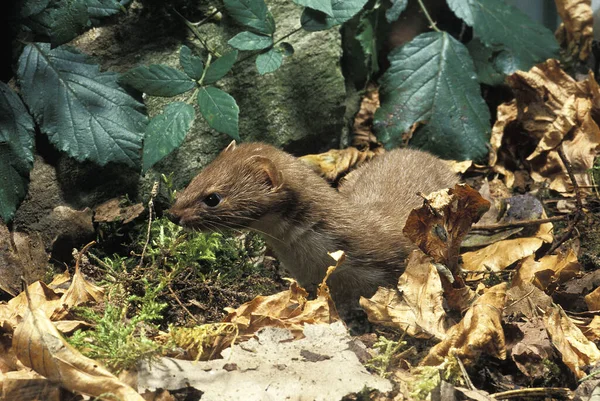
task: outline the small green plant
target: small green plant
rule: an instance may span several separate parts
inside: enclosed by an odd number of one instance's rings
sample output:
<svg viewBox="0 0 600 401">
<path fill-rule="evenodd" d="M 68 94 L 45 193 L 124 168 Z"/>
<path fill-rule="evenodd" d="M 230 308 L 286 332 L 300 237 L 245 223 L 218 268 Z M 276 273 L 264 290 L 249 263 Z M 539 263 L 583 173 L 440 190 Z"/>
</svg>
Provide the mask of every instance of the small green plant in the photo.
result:
<svg viewBox="0 0 600 401">
<path fill-rule="evenodd" d="M 147 332 L 157 330 L 156 321 L 162 318 L 161 312 L 165 309 L 167 303 L 159 302 L 157 296 L 163 289 L 160 285 L 156 286 L 144 279 L 144 296 L 130 296 L 120 302 L 106 302 L 104 312 L 101 314 L 89 308 L 80 308 L 76 311 L 82 318 L 93 324 L 93 329 L 85 331 L 78 330 L 68 339 L 71 344 L 82 351 L 86 356 L 103 361 L 109 369 L 116 372 L 133 367 L 139 360 L 152 358 L 162 351 L 162 345 L 155 342 L 147 336 Z M 136 311 L 129 318 L 127 312 L 132 309 Z"/>
<path fill-rule="evenodd" d="M 378 341 L 374 344 L 374 348 L 378 350 L 378 354 L 371 359 L 365 366 L 374 371 L 382 377 L 386 377 L 389 373 L 388 370 L 392 364 L 397 358 L 398 354 L 406 345 L 406 341 L 398 340 L 400 341 L 392 341 L 380 335 Z"/>
<path fill-rule="evenodd" d="M 442 379 L 455 385 L 464 386 L 464 380 L 458 361 L 455 356 L 449 355 L 439 366 L 423 366 L 416 368 L 414 372 L 417 376 L 417 380 L 413 384 L 413 390 L 410 394 L 417 399 L 426 399 L 433 390 L 438 386 Z"/>
</svg>

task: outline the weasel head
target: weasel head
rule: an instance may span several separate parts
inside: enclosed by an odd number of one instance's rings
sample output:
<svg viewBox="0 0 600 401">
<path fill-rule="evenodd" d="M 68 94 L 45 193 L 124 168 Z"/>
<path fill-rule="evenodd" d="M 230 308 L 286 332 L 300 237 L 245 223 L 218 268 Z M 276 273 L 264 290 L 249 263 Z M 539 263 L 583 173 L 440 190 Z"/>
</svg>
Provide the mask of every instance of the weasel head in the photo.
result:
<svg viewBox="0 0 600 401">
<path fill-rule="evenodd" d="M 182 193 L 178 195 L 176 201 L 169 211 L 170 216 L 173 221 L 185 227 L 206 231 L 211 231 L 229 228 L 238 229 L 246 228 L 265 215 L 285 204 L 286 197 L 282 172 L 277 166 L 272 155 L 280 151 L 268 145 L 254 143 L 238 145 L 233 141 L 216 159 L 202 170 Z"/>
</svg>

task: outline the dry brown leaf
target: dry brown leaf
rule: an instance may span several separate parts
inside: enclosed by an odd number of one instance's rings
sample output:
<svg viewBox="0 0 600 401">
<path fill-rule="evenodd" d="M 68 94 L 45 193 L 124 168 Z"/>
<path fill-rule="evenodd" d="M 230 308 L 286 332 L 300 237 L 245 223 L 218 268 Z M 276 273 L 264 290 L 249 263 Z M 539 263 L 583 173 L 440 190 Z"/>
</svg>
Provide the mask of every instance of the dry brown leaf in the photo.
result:
<svg viewBox="0 0 600 401">
<path fill-rule="evenodd" d="M 371 84 L 370 84 L 366 91 L 366 93 L 361 102 L 359 110 L 355 117 L 353 128 L 353 145 L 362 148 L 371 148 L 371 145 L 378 143 L 376 136 L 373 133 L 373 119 L 375 111 L 379 108 L 380 104 L 378 88 Z"/>
<path fill-rule="evenodd" d="M 62 304 L 68 309 L 90 302 L 97 303 L 102 303 L 104 296 L 104 289 L 86 280 L 81 273 L 79 266 L 77 262 L 75 273 L 69 289 L 62 295 L 61 300 Z M 55 317 L 51 320 L 57 320 Z"/>
<path fill-rule="evenodd" d="M 431 366 L 438 366 L 451 353 L 462 360 L 466 364 L 470 364 L 476 361 L 481 353 L 485 353 L 500 359 L 505 359 L 506 354 L 504 333 L 501 325 L 503 309 L 505 305 L 507 284 L 503 283 L 488 289 L 481 297 L 476 300 L 460 322 L 448 330 L 446 338 L 440 343 L 434 346 L 423 360 L 420 365 Z"/>
<path fill-rule="evenodd" d="M 583 61 L 587 60 L 591 50 L 593 38 L 593 13 L 591 4 L 591 0 L 555 0 L 558 13 L 562 21 L 555 34 L 557 39 L 560 44 L 564 54 L 568 58 L 574 58 Z"/>
<path fill-rule="evenodd" d="M 517 318 L 524 317 L 528 319 L 534 319 L 542 317 L 546 310 L 552 307 L 552 298 L 541 290 L 530 283 L 523 283 L 519 286 L 512 286 L 507 292 L 507 303 L 504 312 L 506 316 Z"/>
<path fill-rule="evenodd" d="M 228 316 L 222 321 L 236 324 L 241 338 L 253 336 L 255 332 L 264 327 L 269 326 L 287 328 L 297 337 L 302 337 L 304 324 L 331 323 L 339 319 L 334 303 L 329 294 L 329 289 L 325 283 L 330 274 L 345 260 L 344 252 L 339 251 L 330 254 L 336 262 L 336 266 L 330 266 L 326 275 L 317 292 L 317 298 L 313 300 L 307 300 L 307 292 L 292 279 L 289 290 L 268 296 L 259 296 L 235 309 L 227 308 Z"/>
<path fill-rule="evenodd" d="M 508 77 L 507 81 L 515 93 L 516 100 L 498 107 L 498 119 L 492 131 L 490 163 L 496 172 L 504 174 L 508 184 L 514 184 L 514 172 L 520 165 L 519 155 L 533 144 L 535 148 L 529 155 L 525 154 L 530 166 L 532 178 L 537 181 L 549 180 L 551 188 L 561 192 L 570 190 L 570 181 L 563 165 L 555 149 L 561 144 L 572 166 L 578 183 L 582 185 L 589 185 L 590 181 L 587 173 L 600 149 L 600 130 L 593 116 L 598 116 L 600 101 L 598 86 L 592 73 L 583 81 L 576 81 L 563 71 L 556 60 L 550 60 L 534 67 L 528 72 L 519 71 Z"/>
<path fill-rule="evenodd" d="M 405 271 L 399 278 L 398 290 L 380 287 L 374 296 L 369 299 L 361 297 L 360 304 L 367 313 L 369 321 L 401 329 L 411 336 L 419 338 L 433 338 L 442 339 L 446 332 L 446 315 L 443 305 L 443 290 L 439 275 L 430 258 L 417 249 L 410 254 Z"/>
<path fill-rule="evenodd" d="M 545 318 L 545 322 L 546 328 L 556 349 L 560 352 L 563 361 L 580 380 L 585 376 L 584 368 L 590 366 L 600 363 L 600 351 L 596 345 L 585 337 L 581 331 L 570 319 L 559 305 L 554 305 L 548 312 Z"/>
<path fill-rule="evenodd" d="M 126 224 L 132 221 L 144 211 L 144 205 L 140 203 L 128 206 L 122 206 L 120 198 L 113 198 L 96 207 L 94 211 L 94 222 L 104 222 L 108 223 L 112 222 L 121 221 Z"/>
<path fill-rule="evenodd" d="M 600 287 L 597 287 L 597 288 L 588 294 L 584 297 L 587 307 L 588 305 L 588 310 L 593 311 L 599 311 L 600 309 Z"/>
<path fill-rule="evenodd" d="M 31 284 L 27 287 L 31 302 L 31 308 L 42 312 L 48 317 L 59 315 L 63 313 L 64 308 L 58 294 L 41 282 L 38 281 Z M 27 300 L 26 292 L 23 292 L 16 297 L 11 299 L 7 304 L 9 316 L 5 318 L 6 322 L 14 328 L 28 312 L 29 308 L 29 304 Z M 0 313 L 1 316 L 5 313 Z"/>
<path fill-rule="evenodd" d="M 42 310 L 35 309 L 28 312 L 25 318 L 17 327 L 13 336 L 13 347 L 18 358 L 24 365 L 31 368 L 52 382 L 68 390 L 108 400 L 117 397 L 124 400 L 143 401 L 142 397 L 134 390 L 120 381 L 97 362 L 82 355 L 64 340 L 54 325 Z M 113 394 L 109 398 L 108 394 Z"/>
<path fill-rule="evenodd" d="M 549 374 L 547 366 L 543 361 L 553 360 L 556 355 L 545 328 L 542 319 L 534 319 L 521 323 L 516 323 L 512 326 L 519 330 L 520 335 L 514 337 L 518 340 L 513 343 L 506 345 L 511 357 L 520 371 L 527 376 L 534 379 L 540 379 Z"/>
<path fill-rule="evenodd" d="M 501 271 L 515 262 L 534 254 L 541 246 L 544 242 L 551 243 L 553 239 L 551 234 L 552 228 L 552 223 L 543 223 L 540 227 L 535 235 L 531 237 L 511 239 L 498 242 L 476 251 L 468 252 L 461 255 L 463 264 L 463 269 L 468 271 L 479 272 L 491 271 L 494 272 Z M 481 278 L 481 273 L 469 275 L 470 279 L 475 280 Z"/>
<path fill-rule="evenodd" d="M 353 168 L 359 166 L 366 161 L 370 160 L 382 151 L 375 152 L 370 150 L 364 151 L 360 151 L 355 148 L 351 147 L 342 150 L 332 149 L 325 153 L 317 154 L 311 154 L 300 157 L 302 161 L 309 165 L 313 171 L 330 181 L 334 181 L 343 174 L 347 173 Z"/>
<path fill-rule="evenodd" d="M 594 316 L 592 320 L 586 325 L 580 326 L 579 324 L 578 326 L 584 335 L 591 341 L 596 342 L 600 340 L 600 316 Z"/>
<path fill-rule="evenodd" d="M 556 286 L 569 280 L 581 271 L 581 267 L 577 260 L 577 255 L 571 249 L 566 253 L 560 253 L 557 255 L 546 255 L 537 262 L 533 255 L 528 257 L 521 262 L 513 279 L 513 286 L 519 286 L 523 283 L 533 283 L 535 286 L 548 293 L 552 293 Z"/>
<path fill-rule="evenodd" d="M 88 328 L 92 326 L 88 322 L 76 320 L 61 320 L 59 321 L 55 321 L 54 324 L 59 331 L 65 335 L 70 334 L 79 329 Z"/>
<path fill-rule="evenodd" d="M 2 391 L 2 395 L 1 399 L 4 401 L 60 401 L 62 401 L 60 387 L 52 383 L 46 378 L 29 369 L 23 370 L 8 372 L 3 375 L 0 382 Z"/>
<path fill-rule="evenodd" d="M 445 160 L 445 161 L 449 166 L 452 171 L 457 174 L 462 174 L 466 172 L 473 164 L 472 160 L 459 161 L 451 160 Z"/>
<path fill-rule="evenodd" d="M 434 192 L 424 197 L 425 201 L 423 206 L 412 210 L 408 217 L 403 231 L 405 235 L 436 262 L 446 265 L 456 276 L 458 265 L 458 260 L 460 243 L 471 227 L 490 207 L 490 203 L 486 200 L 475 190 L 465 184 L 458 184 L 454 188 Z"/>
<path fill-rule="evenodd" d="M 70 286 L 71 276 L 68 270 L 66 270 L 62 273 L 58 274 L 54 276 L 52 281 L 47 285 L 57 293 L 64 293 L 68 288 Z"/>
</svg>

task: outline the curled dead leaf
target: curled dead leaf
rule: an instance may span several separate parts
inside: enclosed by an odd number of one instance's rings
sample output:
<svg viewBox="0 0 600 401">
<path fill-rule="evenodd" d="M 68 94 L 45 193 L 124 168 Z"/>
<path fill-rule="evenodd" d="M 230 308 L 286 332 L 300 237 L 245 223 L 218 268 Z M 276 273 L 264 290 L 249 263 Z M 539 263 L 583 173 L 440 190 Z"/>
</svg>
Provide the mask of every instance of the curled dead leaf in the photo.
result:
<svg viewBox="0 0 600 401">
<path fill-rule="evenodd" d="M 439 275 L 435 266 L 431 263 L 431 259 L 417 249 L 410 254 L 407 264 L 406 269 L 399 279 L 398 290 L 380 287 L 374 296 L 369 299 L 361 297 L 360 304 L 367 313 L 369 321 L 401 329 L 411 336 L 419 338 L 433 338 L 442 339 L 446 334 L 446 315 L 443 305 L 443 290 Z"/>
<path fill-rule="evenodd" d="M 342 175 L 349 172 L 352 168 L 356 167 L 369 160 L 381 152 L 381 151 L 376 152 L 368 150 L 366 151 L 360 151 L 356 148 L 351 147 L 342 150 L 332 149 L 325 153 L 317 154 L 308 154 L 299 158 L 308 165 L 315 172 L 330 181 L 334 181 Z"/>
<path fill-rule="evenodd" d="M 595 290 L 588 294 L 584 298 L 589 310 L 592 311 L 600 311 L 600 287 L 597 287 Z"/>
<path fill-rule="evenodd" d="M 555 255 L 547 255 L 536 261 L 533 255 L 528 257 L 521 262 L 513 279 L 513 285 L 518 286 L 524 283 L 532 283 L 537 287 L 550 294 L 558 285 L 567 281 L 574 277 L 577 273 L 581 271 L 581 267 L 577 260 L 577 255 L 570 249 L 568 252 Z"/>
<path fill-rule="evenodd" d="M 591 0 L 556 0 L 557 10 L 562 22 L 555 33 L 557 40 L 560 44 L 564 54 L 568 58 L 573 58 L 582 61 L 587 60 L 591 50 L 593 38 L 593 14 Z"/>
<path fill-rule="evenodd" d="M 42 310 L 29 310 L 23 321 L 17 327 L 13 336 L 13 347 L 18 358 L 25 366 L 29 367 L 52 382 L 61 386 L 68 390 L 108 400 L 117 397 L 121 399 L 143 401 L 142 397 L 134 390 L 123 383 L 97 362 L 82 355 L 64 340 L 54 325 Z"/>
<path fill-rule="evenodd" d="M 545 316 L 545 325 L 553 344 L 560 353 L 563 361 L 568 368 L 580 379 L 586 375 L 584 369 L 589 366 L 593 366 L 600 363 L 600 351 L 596 345 L 585 337 L 581 330 L 574 324 L 559 305 L 554 305 Z"/>
<path fill-rule="evenodd" d="M 359 110 L 355 117 L 353 127 L 353 145 L 362 148 L 370 148 L 372 144 L 377 144 L 377 139 L 373 132 L 373 119 L 375 111 L 379 108 L 380 104 L 379 93 L 378 88 L 371 84 L 370 84 L 361 102 Z"/>
<path fill-rule="evenodd" d="M 453 274 L 457 275 L 458 265 L 459 249 L 462 240 L 472 226 L 490 207 L 490 203 L 486 200 L 475 190 L 465 184 L 458 184 L 453 188 L 434 192 L 424 197 L 425 201 L 423 206 L 412 210 L 408 217 L 403 231 L 405 235 L 436 262 L 446 265 Z"/>
<path fill-rule="evenodd" d="M 503 283 L 488 289 L 481 297 L 476 300 L 460 322 L 449 329 L 445 339 L 433 347 L 420 364 L 426 366 L 436 366 L 442 363 L 451 353 L 459 358 L 466 364 L 472 364 L 483 353 L 502 359 L 506 358 L 505 340 L 504 333 L 501 325 L 503 309 L 505 305 L 507 284 Z"/>
</svg>

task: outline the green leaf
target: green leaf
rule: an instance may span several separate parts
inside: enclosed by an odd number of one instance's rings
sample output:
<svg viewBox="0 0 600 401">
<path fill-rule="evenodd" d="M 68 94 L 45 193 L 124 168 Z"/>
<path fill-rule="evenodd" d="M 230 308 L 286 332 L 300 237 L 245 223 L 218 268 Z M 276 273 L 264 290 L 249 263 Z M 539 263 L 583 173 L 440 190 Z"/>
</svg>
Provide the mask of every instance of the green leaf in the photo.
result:
<svg viewBox="0 0 600 401">
<path fill-rule="evenodd" d="M 59 0 L 55 5 L 32 17 L 29 21 L 31 29 L 38 33 L 48 36 L 53 47 L 55 47 L 70 41 L 81 33 L 88 25 L 89 18 L 87 5 L 84 0 Z"/>
<path fill-rule="evenodd" d="M 167 105 L 163 113 L 153 117 L 147 126 L 144 141 L 142 163 L 142 171 L 145 172 L 151 167 L 181 145 L 194 119 L 195 115 L 193 106 L 183 102 L 174 102 Z"/>
<path fill-rule="evenodd" d="M 360 44 L 364 54 L 364 58 L 365 66 L 367 67 L 370 74 L 376 74 L 379 70 L 377 45 L 374 24 L 377 24 L 377 10 L 369 10 L 361 15 L 360 18 L 357 29 L 356 39 Z"/>
<path fill-rule="evenodd" d="M 327 14 L 307 8 L 304 9 L 301 18 L 301 24 L 304 29 L 308 31 L 316 31 L 325 30 L 337 25 L 339 25 L 349 20 L 360 11 L 367 2 L 367 0 L 332 0 L 332 16 L 328 16 Z"/>
<path fill-rule="evenodd" d="M 238 23 L 258 33 L 270 35 L 275 31 L 274 21 L 268 10 L 264 0 L 224 0 L 224 5 L 228 14 Z"/>
<path fill-rule="evenodd" d="M 87 5 L 88 9 L 89 16 L 92 18 L 104 18 L 117 14 L 125 10 L 118 0 L 84 0 Z"/>
<path fill-rule="evenodd" d="M 488 155 L 487 145 L 491 131 L 489 110 L 481 96 L 472 61 L 465 46 L 445 32 L 432 32 L 420 35 L 402 47 L 392 52 L 389 57 L 391 65 L 380 81 L 381 107 L 376 111 L 374 126 L 381 141 L 389 148 L 400 145 L 402 141 L 402 134 L 409 131 L 413 124 L 420 123 L 426 124 L 412 136 L 410 145 L 425 149 L 444 158 L 482 160 Z"/>
<path fill-rule="evenodd" d="M 264 53 L 258 55 L 256 59 L 256 66 L 258 71 L 260 75 L 264 75 L 276 71 L 282 64 L 283 60 L 283 56 L 282 52 L 278 49 L 273 48 L 268 51 Z"/>
<path fill-rule="evenodd" d="M 188 46 L 183 45 L 180 50 L 180 63 L 186 74 L 191 78 L 197 81 L 202 77 L 203 69 L 203 63 L 200 57 L 193 55 L 191 50 Z"/>
<path fill-rule="evenodd" d="M 499 85 L 503 83 L 505 78 L 501 68 L 496 67 L 497 56 L 502 53 L 494 50 L 493 48 L 486 45 L 476 38 L 474 38 L 467 44 L 467 48 L 473 60 L 478 80 L 481 83 L 493 86 Z"/>
<path fill-rule="evenodd" d="M 272 37 L 268 36 L 261 35 L 246 31 L 245 31 L 238 34 L 227 42 L 233 47 L 240 50 L 261 50 L 269 48 L 273 45 L 273 41 Z"/>
<path fill-rule="evenodd" d="M 291 0 L 296 4 L 310 8 L 324 13 L 329 16 L 333 17 L 333 11 L 332 7 L 331 0 Z"/>
<path fill-rule="evenodd" d="M 170 97 L 189 91 L 195 87 L 196 83 L 183 72 L 165 65 L 152 65 L 148 66 L 142 66 L 134 68 L 121 75 L 118 82 L 125 84 L 149 95 L 153 96 Z"/>
<path fill-rule="evenodd" d="M 240 140 L 238 128 L 238 124 L 239 108 L 236 103 L 234 98 L 227 93 L 214 87 L 209 86 L 201 88 L 197 98 L 200 111 L 203 116 L 210 126 L 217 131 L 228 135 L 234 139 Z"/>
<path fill-rule="evenodd" d="M 26 18 L 33 15 L 37 14 L 43 11 L 49 4 L 50 0 L 24 0 L 19 3 L 17 3 L 19 14 L 21 18 Z"/>
<path fill-rule="evenodd" d="M 389 23 L 393 22 L 397 20 L 401 14 L 406 8 L 408 3 L 408 0 L 391 0 L 392 4 L 392 5 L 386 12 L 386 18 Z"/>
<path fill-rule="evenodd" d="M 512 74 L 516 69 L 528 71 L 535 64 L 550 58 L 557 58 L 559 47 L 552 32 L 543 26 L 533 21 L 524 13 L 500 0 L 447 0 L 448 5 L 457 16 L 465 21 L 468 25 L 473 27 L 474 34 L 489 46 L 503 44 L 510 54 L 505 55 L 510 61 L 499 62 L 505 69 L 504 74 Z"/>
<path fill-rule="evenodd" d="M 29 182 L 29 172 L 33 166 L 34 122 L 18 95 L 6 84 L 0 81 L 0 218 L 6 223 L 12 219 L 17 208 L 26 195 Z"/>
<path fill-rule="evenodd" d="M 238 53 L 239 51 L 235 50 L 226 54 L 212 62 L 208 67 L 203 80 L 203 84 L 209 84 L 213 83 L 217 81 L 223 77 L 231 70 L 237 59 Z"/>
<path fill-rule="evenodd" d="M 110 72 L 100 73 L 98 64 L 93 64 L 87 56 L 69 47 L 61 47 L 51 50 L 48 43 L 34 43 L 26 46 L 19 59 L 17 75 L 23 98 L 41 129 L 58 148 L 79 161 L 88 160 L 104 165 L 110 162 L 117 162 L 135 166 L 139 160 L 143 134 L 147 121 L 143 106 L 117 84 L 118 74 Z"/>
</svg>

